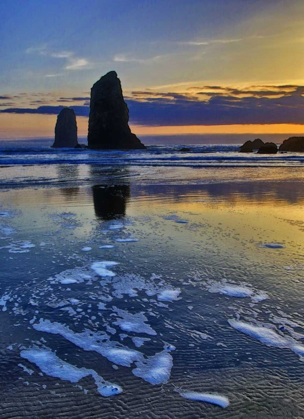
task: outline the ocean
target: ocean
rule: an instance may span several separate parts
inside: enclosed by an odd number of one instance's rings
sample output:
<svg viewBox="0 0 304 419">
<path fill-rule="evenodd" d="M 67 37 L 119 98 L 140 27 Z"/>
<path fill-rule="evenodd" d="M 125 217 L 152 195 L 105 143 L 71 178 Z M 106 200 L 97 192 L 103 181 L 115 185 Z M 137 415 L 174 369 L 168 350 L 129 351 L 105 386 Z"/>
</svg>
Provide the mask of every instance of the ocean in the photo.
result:
<svg viewBox="0 0 304 419">
<path fill-rule="evenodd" d="M 1 270 L 0 293 L 0 383 L 2 391 L 0 418 L 162 418 L 303 418 L 304 294 L 304 154 L 288 153 L 273 155 L 239 154 L 237 144 L 184 145 L 191 151 L 181 152 L 182 145 L 150 145 L 142 151 L 57 150 L 40 141 L 23 142 L 9 141 L 0 145 L 0 246 Z"/>
</svg>

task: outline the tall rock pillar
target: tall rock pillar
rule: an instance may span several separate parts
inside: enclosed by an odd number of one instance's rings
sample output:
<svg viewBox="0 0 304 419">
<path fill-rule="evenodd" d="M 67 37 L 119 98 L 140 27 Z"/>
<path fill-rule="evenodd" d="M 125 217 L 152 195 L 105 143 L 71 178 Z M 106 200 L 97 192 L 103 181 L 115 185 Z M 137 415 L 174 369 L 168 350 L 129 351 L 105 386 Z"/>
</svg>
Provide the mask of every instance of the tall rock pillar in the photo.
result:
<svg viewBox="0 0 304 419">
<path fill-rule="evenodd" d="M 78 144 L 77 135 L 77 131 L 76 116 L 74 110 L 69 108 L 63 108 L 59 114 L 57 118 L 55 129 L 55 140 L 52 147 L 57 148 L 75 148 Z"/>
<path fill-rule="evenodd" d="M 88 147 L 92 149 L 142 149 L 146 148 L 135 135 L 131 131 L 129 125 L 129 113 L 127 105 L 124 100 L 120 81 L 115 71 L 111 71 L 102 77 L 93 86 L 91 90 L 89 125 L 88 140 Z"/>
</svg>

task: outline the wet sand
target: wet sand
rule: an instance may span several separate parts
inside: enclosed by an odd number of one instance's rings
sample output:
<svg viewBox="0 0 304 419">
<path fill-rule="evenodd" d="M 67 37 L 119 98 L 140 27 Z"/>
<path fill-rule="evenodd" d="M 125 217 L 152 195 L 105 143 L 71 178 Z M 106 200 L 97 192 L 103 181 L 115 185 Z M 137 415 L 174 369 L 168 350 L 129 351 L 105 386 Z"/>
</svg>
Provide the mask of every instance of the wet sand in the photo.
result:
<svg viewBox="0 0 304 419">
<path fill-rule="evenodd" d="M 200 170 L 201 183 L 196 171 L 188 169 L 182 172 L 162 169 L 115 169 L 109 174 L 95 166 L 80 167 L 52 166 L 53 176 L 48 177 L 41 167 L 20 167 L 14 170 L 22 182 L 13 185 L 3 184 L 1 191 L 0 225 L 1 287 L 0 301 L 1 331 L 0 381 L 3 395 L 0 405 L 0 418 L 84 418 L 135 418 L 212 418 L 301 417 L 303 413 L 303 382 L 304 326 L 303 320 L 304 190 L 301 175 L 291 168 L 268 170 L 250 182 L 241 169 L 225 169 L 225 182 L 206 170 Z M 188 392 L 218 395 L 229 400 L 229 407 L 218 406 L 214 397 L 210 403 L 183 397 Z M 14 168 L 6 168 L 13 180 Z"/>
</svg>

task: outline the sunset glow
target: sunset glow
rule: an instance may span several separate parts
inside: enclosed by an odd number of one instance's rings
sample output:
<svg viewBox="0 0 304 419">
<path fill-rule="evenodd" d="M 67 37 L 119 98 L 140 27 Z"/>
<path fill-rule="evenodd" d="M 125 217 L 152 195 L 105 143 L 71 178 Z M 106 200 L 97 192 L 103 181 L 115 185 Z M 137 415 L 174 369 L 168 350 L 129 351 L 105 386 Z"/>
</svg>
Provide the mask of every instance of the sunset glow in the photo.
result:
<svg viewBox="0 0 304 419">
<path fill-rule="evenodd" d="M 122 82 L 126 101 L 130 110 L 130 122 L 139 135 L 156 135 L 246 133 L 289 133 L 302 134 L 304 121 L 303 34 L 302 30 L 304 6 L 302 1 L 263 1 L 245 2 L 240 0 L 226 1 L 199 1 L 189 2 L 168 0 L 159 4 L 146 1 L 141 4 L 120 0 L 104 10 L 100 1 L 90 0 L 85 8 L 82 1 L 74 1 L 72 10 L 57 0 L 42 4 L 37 0 L 28 2 L 0 3 L 0 11 L 3 22 L 0 29 L 1 41 L 2 73 L 0 79 L 0 138 L 48 137 L 53 135 L 55 117 L 64 106 L 73 107 L 78 118 L 79 135 L 86 136 L 89 107 L 90 89 L 94 82 L 109 70 L 116 70 Z M 121 11 L 114 25 L 111 19 L 117 10 Z M 181 23 L 186 15 L 191 24 Z M 62 9 L 58 20 L 58 4 Z M 15 20 L 9 19 L 14 14 Z"/>
</svg>

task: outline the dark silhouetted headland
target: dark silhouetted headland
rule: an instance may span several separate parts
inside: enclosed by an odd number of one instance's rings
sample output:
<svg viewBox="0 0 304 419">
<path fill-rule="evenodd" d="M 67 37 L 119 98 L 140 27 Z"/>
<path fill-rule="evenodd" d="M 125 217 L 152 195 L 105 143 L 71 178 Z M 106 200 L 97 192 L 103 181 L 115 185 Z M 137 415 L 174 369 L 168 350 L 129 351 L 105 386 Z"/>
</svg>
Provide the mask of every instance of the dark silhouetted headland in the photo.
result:
<svg viewBox="0 0 304 419">
<path fill-rule="evenodd" d="M 304 137 L 291 137 L 287 139 L 280 145 L 279 150 L 280 151 L 300 152 L 304 152 Z"/>
</svg>

